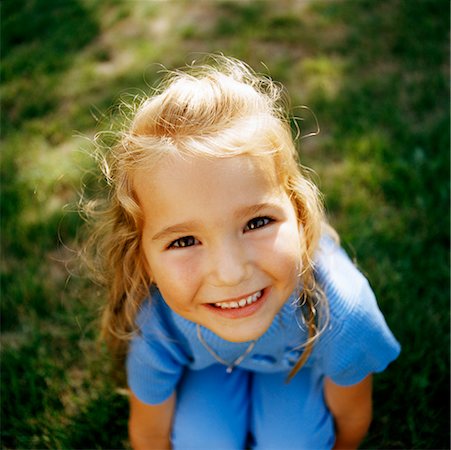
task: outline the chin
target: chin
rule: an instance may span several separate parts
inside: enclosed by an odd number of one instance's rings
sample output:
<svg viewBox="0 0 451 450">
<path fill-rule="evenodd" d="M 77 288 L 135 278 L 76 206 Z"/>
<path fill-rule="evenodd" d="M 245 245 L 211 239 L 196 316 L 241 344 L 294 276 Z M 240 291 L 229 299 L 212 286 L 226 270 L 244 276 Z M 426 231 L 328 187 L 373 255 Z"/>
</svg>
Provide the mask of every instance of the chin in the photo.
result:
<svg viewBox="0 0 451 450">
<path fill-rule="evenodd" d="M 224 340 L 235 343 L 240 343 L 247 342 L 259 339 L 267 330 L 272 323 L 268 323 L 265 327 L 260 323 L 258 327 L 255 328 L 247 326 L 244 326 L 245 329 L 241 330 L 237 327 L 226 329 L 222 327 L 218 328 L 214 327 L 209 329 L 212 331 Z"/>
</svg>

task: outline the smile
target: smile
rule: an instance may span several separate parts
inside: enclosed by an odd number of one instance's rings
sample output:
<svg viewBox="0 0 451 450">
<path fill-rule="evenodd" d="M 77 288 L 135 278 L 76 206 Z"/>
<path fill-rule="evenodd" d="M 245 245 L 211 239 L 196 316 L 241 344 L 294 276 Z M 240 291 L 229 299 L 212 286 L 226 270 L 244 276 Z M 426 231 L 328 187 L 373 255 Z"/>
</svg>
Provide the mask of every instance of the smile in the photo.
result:
<svg viewBox="0 0 451 450">
<path fill-rule="evenodd" d="M 238 300 L 232 301 L 226 302 L 228 301 L 214 303 L 214 307 L 215 306 L 222 309 L 239 309 L 256 302 L 262 295 L 262 290 L 259 291 L 246 297 L 244 297 Z"/>
</svg>

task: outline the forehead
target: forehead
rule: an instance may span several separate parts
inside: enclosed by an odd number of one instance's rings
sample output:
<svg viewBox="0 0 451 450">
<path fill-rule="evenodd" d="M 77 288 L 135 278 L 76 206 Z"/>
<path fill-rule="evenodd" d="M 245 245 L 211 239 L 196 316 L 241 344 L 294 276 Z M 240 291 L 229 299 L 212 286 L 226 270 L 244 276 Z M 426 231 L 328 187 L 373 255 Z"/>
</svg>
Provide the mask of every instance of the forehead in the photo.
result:
<svg viewBox="0 0 451 450">
<path fill-rule="evenodd" d="M 171 155 L 162 159 L 156 168 L 141 168 L 135 172 L 133 179 L 134 189 L 143 210 L 146 222 L 151 219 L 154 223 L 166 220 L 175 220 L 174 214 L 178 216 L 178 220 L 185 219 L 192 219 L 195 215 L 212 214 L 222 215 L 234 213 L 236 209 L 270 201 L 277 201 L 281 193 L 274 166 L 254 157 L 246 156 L 237 156 L 226 158 L 207 158 L 192 156 Z"/>
</svg>

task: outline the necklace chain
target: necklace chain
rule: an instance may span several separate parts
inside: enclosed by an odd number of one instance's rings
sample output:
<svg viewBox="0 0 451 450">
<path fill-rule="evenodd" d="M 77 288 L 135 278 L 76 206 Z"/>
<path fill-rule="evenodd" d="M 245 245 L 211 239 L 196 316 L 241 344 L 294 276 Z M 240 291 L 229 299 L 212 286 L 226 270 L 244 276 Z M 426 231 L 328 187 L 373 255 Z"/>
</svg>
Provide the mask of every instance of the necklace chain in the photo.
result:
<svg viewBox="0 0 451 450">
<path fill-rule="evenodd" d="M 256 340 L 252 341 L 244 352 L 234 360 L 230 363 L 220 357 L 207 343 L 204 339 L 201 332 L 201 328 L 199 324 L 196 325 L 197 335 L 198 339 L 205 348 L 217 361 L 226 366 L 226 372 L 231 373 L 235 367 L 236 367 L 246 358 L 256 345 Z"/>
</svg>

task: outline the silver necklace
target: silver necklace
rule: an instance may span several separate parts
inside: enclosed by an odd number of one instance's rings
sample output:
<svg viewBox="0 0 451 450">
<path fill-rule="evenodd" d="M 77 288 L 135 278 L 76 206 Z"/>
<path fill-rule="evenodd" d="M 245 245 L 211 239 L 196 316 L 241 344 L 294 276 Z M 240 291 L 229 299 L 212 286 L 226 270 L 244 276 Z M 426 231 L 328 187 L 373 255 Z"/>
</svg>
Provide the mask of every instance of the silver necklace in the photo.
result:
<svg viewBox="0 0 451 450">
<path fill-rule="evenodd" d="M 196 323 L 197 337 L 201 343 L 205 348 L 217 361 L 226 366 L 226 372 L 231 373 L 235 367 L 236 367 L 246 358 L 256 345 L 256 340 L 252 341 L 244 352 L 234 360 L 230 363 L 221 358 L 207 343 L 204 339 L 202 335 L 200 325 Z"/>
</svg>

